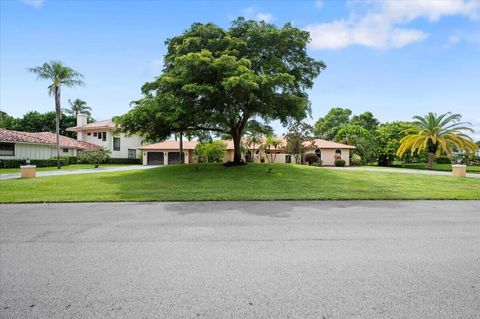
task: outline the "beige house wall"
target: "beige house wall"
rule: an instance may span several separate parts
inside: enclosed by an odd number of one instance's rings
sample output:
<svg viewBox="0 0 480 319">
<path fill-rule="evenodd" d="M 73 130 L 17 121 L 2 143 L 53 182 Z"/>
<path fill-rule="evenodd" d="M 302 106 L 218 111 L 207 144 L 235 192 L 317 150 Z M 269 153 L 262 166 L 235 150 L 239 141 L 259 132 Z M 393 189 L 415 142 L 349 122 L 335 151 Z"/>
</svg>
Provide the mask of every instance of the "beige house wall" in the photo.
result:
<svg viewBox="0 0 480 319">
<path fill-rule="evenodd" d="M 49 159 L 55 157 L 57 153 L 55 145 L 36 144 L 18 143 L 14 143 L 15 152 L 13 156 L 0 156 L 0 159 L 23 159 L 40 160 Z M 77 150 L 72 148 L 66 148 L 60 147 L 60 156 L 68 157 L 77 155 Z M 64 153 L 64 149 L 69 150 Z M 9 141 L 5 143 L 10 143 Z"/>
<path fill-rule="evenodd" d="M 327 166 L 334 166 L 335 154 L 335 149 L 321 149 L 321 153 L 322 165 Z M 164 165 L 168 165 L 168 152 L 178 152 L 178 149 L 173 150 L 167 150 L 163 149 L 161 150 L 143 150 L 143 165 L 147 165 L 148 152 L 164 152 Z M 265 159 L 265 163 L 270 163 L 270 155 L 265 154 L 263 150 L 258 153 L 253 155 L 254 163 L 261 163 L 261 158 L 264 157 Z M 195 158 L 193 150 L 184 150 L 186 163 L 197 163 L 197 160 Z M 274 156 L 274 163 L 286 163 L 286 157 L 289 155 L 284 153 L 279 153 Z M 349 159 L 350 149 L 341 149 L 341 158 L 346 161 L 346 166 L 349 166 Z M 223 160 L 224 162 L 233 161 L 234 155 L 234 150 L 227 150 Z M 295 157 L 291 155 L 291 163 L 295 165 Z M 314 153 L 314 151 L 308 151 L 307 153 Z M 242 156 L 243 160 L 244 158 L 243 154 Z"/>
</svg>

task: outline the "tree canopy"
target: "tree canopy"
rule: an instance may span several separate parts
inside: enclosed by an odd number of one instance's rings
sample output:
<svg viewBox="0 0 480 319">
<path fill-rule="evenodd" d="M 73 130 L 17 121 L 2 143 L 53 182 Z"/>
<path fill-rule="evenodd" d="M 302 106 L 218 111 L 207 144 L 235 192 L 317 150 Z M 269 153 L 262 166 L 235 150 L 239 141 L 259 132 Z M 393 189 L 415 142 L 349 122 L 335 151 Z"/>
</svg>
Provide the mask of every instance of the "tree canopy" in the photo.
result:
<svg viewBox="0 0 480 319">
<path fill-rule="evenodd" d="M 326 66 L 323 62 L 315 60 L 308 55 L 306 48 L 309 41 L 309 33 L 293 26 L 289 23 L 281 27 L 262 22 L 238 18 L 232 22 L 227 31 L 211 23 L 206 24 L 196 23 L 183 33 L 166 41 L 167 48 L 162 75 L 142 87 L 144 98 L 135 102 L 132 110 L 116 120 L 127 133 L 138 133 L 159 139 L 167 138 L 172 132 L 185 131 L 208 131 L 219 134 L 226 134 L 232 138 L 235 150 L 234 161 L 240 162 L 240 141 L 245 131 L 248 121 L 252 119 L 261 119 L 267 122 L 277 119 L 286 126 L 290 121 L 304 119 L 311 111 L 306 90 L 312 88 L 314 80 Z"/>
</svg>

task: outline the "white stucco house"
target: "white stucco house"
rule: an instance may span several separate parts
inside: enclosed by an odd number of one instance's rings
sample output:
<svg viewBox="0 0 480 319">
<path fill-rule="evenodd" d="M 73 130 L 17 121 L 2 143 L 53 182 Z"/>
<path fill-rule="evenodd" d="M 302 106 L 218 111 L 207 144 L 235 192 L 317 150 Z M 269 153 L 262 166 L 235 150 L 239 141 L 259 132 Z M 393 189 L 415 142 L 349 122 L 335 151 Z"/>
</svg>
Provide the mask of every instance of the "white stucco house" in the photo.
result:
<svg viewBox="0 0 480 319">
<path fill-rule="evenodd" d="M 122 133 L 118 133 L 115 131 L 116 127 L 112 120 L 104 120 L 91 123 L 87 123 L 87 115 L 83 114 L 78 114 L 77 119 L 77 125 L 74 127 L 67 128 L 67 131 L 77 132 L 77 141 L 88 142 L 103 147 L 111 151 L 111 158 L 140 158 L 141 153 L 137 150 L 142 144 L 143 139 L 137 135 L 131 135 L 129 136 Z"/>
<path fill-rule="evenodd" d="M 0 128 L 0 159 L 13 159 L 22 160 L 31 159 L 40 160 L 53 158 L 57 156 L 56 147 L 56 134 L 49 132 L 41 132 L 37 133 L 16 131 Z M 91 143 L 80 141 L 64 136 L 60 136 L 60 155 L 66 157 L 79 156 L 82 151 L 95 149 L 99 147 Z"/>
</svg>

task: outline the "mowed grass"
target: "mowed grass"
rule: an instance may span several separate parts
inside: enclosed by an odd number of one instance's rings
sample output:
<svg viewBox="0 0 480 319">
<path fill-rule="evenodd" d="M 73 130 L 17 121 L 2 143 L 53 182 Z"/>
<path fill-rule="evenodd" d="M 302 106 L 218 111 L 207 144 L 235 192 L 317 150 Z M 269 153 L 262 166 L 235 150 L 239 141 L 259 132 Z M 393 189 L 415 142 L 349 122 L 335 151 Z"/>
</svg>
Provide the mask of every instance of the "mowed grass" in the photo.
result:
<svg viewBox="0 0 480 319">
<path fill-rule="evenodd" d="M 314 200 L 353 199 L 480 199 L 480 179 L 466 178 L 457 178 L 446 176 L 412 175 L 391 173 L 344 170 L 332 170 L 324 168 L 284 164 L 251 164 L 244 166 L 226 168 L 220 164 L 199 164 L 170 166 L 146 170 L 47 177 L 26 180 L 20 179 L 0 181 L 0 202 L 74 202 L 97 201 L 178 201 L 201 200 Z M 268 173 L 269 168 L 273 169 Z"/>
<path fill-rule="evenodd" d="M 407 164 L 397 165 L 393 167 L 399 168 L 420 169 L 427 169 L 427 164 L 425 163 L 416 163 L 410 164 L 411 163 Z M 432 169 L 438 171 L 451 171 L 452 169 L 451 164 L 434 164 Z M 467 166 L 467 172 L 470 173 L 480 173 L 480 166 Z"/>
<path fill-rule="evenodd" d="M 89 164 L 71 164 L 73 165 L 62 166 L 59 170 L 66 171 L 70 170 L 89 169 L 93 169 L 95 165 Z M 20 173 L 20 168 L 0 168 L 0 174 L 7 174 Z M 57 167 L 37 167 L 36 170 L 37 172 L 48 171 L 58 171 Z M 102 164 L 101 163 L 100 168 L 114 167 L 123 166 L 128 166 L 128 164 Z"/>
</svg>

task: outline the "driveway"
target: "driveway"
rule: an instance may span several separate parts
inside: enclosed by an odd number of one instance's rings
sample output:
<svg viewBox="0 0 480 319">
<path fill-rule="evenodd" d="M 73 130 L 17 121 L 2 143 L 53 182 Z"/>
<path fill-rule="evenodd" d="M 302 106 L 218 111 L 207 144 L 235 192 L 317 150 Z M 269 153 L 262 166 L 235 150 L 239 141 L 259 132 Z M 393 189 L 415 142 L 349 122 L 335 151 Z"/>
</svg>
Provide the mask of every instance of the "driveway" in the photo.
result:
<svg viewBox="0 0 480 319">
<path fill-rule="evenodd" d="M 112 203 L 0 205 L 0 318 L 423 318 L 480 318 L 480 201 L 328 201 L 324 202 L 221 202 L 171 203 Z"/>
<path fill-rule="evenodd" d="M 102 167 L 87 169 L 68 170 L 68 168 L 64 170 L 52 171 L 37 172 L 36 175 L 37 177 L 52 176 L 64 175 L 83 174 L 110 172 L 137 170 L 151 169 L 152 168 L 159 167 L 162 165 L 150 165 L 146 166 L 140 165 L 128 165 L 124 166 Z M 13 173 L 11 174 L 0 174 L 0 180 L 21 178 L 20 173 Z"/>
<path fill-rule="evenodd" d="M 356 170 L 360 171 L 383 172 L 397 173 L 406 174 L 429 175 L 452 176 L 452 172 L 440 171 L 427 170 L 423 170 L 404 168 L 390 168 L 360 167 L 325 167 L 329 169 L 342 170 Z M 467 173 L 465 177 L 476 178 L 480 178 L 480 174 L 476 173 Z"/>
</svg>

